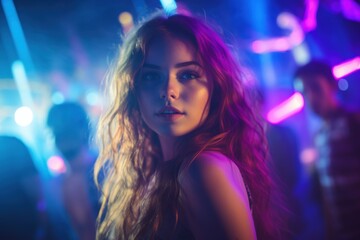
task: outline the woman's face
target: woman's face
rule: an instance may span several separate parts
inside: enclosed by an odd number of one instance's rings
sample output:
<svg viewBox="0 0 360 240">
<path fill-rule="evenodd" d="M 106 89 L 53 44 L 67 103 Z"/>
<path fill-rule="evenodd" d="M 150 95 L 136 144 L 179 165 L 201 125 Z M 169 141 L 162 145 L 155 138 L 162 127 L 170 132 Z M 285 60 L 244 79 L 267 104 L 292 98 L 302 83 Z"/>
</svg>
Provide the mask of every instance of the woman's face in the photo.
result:
<svg viewBox="0 0 360 240">
<path fill-rule="evenodd" d="M 173 137 L 180 137 L 192 131 L 202 124 L 208 115 L 209 87 L 209 83 L 192 46 L 174 38 L 164 40 L 155 41 L 150 45 L 148 54 L 145 60 L 145 63 L 137 79 L 137 92 L 139 105 L 141 114 L 144 121 L 149 127 L 160 136 Z"/>
</svg>

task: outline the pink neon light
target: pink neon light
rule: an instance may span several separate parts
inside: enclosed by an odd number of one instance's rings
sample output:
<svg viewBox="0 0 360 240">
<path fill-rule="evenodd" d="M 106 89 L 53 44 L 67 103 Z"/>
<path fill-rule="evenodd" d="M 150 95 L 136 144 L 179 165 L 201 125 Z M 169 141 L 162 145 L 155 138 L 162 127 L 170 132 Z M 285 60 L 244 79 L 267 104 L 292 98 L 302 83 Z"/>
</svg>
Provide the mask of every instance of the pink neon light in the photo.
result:
<svg viewBox="0 0 360 240">
<path fill-rule="evenodd" d="M 300 160 L 303 162 L 301 163 L 307 164 L 305 165 L 312 164 L 317 159 L 318 155 L 318 153 L 316 149 L 314 148 L 306 148 L 308 149 L 304 149 L 300 154 Z"/>
<path fill-rule="evenodd" d="M 47 165 L 51 173 L 56 174 L 60 174 L 66 172 L 66 166 L 63 159 L 61 157 L 57 156 L 53 156 L 49 158 L 47 162 Z"/>
<path fill-rule="evenodd" d="M 252 50 L 256 53 L 276 52 L 281 52 L 289 50 L 289 44 L 288 37 L 284 37 L 280 38 L 276 38 L 265 40 L 257 40 L 252 43 Z"/>
<path fill-rule="evenodd" d="M 357 3 L 353 0 L 341 0 L 340 2 L 343 14 L 345 17 L 351 20 L 358 21 L 360 21 L 360 8 L 358 3 Z"/>
<path fill-rule="evenodd" d="M 350 74 L 351 73 L 360 69 L 360 58 L 359 56 L 352 59 L 338 65 L 334 66 L 332 70 L 334 75 L 336 79 L 338 79 Z"/>
<path fill-rule="evenodd" d="M 304 35 L 302 30 L 295 16 L 289 13 L 281 13 L 278 17 L 278 25 L 285 29 L 290 29 L 291 33 L 287 36 L 254 41 L 251 45 L 251 49 L 256 53 L 279 52 L 287 51 L 298 45 L 302 43 L 304 39 Z"/>
<path fill-rule="evenodd" d="M 275 124 L 280 122 L 300 111 L 304 106 L 304 101 L 303 97 L 300 93 L 296 92 L 289 98 L 277 106 L 272 109 L 267 115 L 267 119 L 270 123 L 274 123 Z"/>
<path fill-rule="evenodd" d="M 306 0 L 305 4 L 306 6 L 304 19 L 301 24 L 303 28 L 303 30 L 307 32 L 311 31 L 315 29 L 317 25 L 316 16 L 317 13 L 319 0 Z"/>
</svg>

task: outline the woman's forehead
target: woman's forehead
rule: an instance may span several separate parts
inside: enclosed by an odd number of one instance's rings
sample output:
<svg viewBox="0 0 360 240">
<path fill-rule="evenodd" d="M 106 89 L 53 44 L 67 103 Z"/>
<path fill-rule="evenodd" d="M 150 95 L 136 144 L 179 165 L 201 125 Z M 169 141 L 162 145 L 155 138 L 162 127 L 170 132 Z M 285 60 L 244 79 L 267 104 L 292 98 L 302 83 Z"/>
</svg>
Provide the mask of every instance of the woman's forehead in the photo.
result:
<svg viewBox="0 0 360 240">
<path fill-rule="evenodd" d="M 185 41 L 181 39 L 170 37 L 166 38 L 161 38 L 154 40 L 149 44 L 146 56 L 145 57 L 145 63 L 160 64 L 175 64 L 180 62 L 189 61 L 199 61 L 197 52 L 195 48 L 189 41 Z"/>
</svg>

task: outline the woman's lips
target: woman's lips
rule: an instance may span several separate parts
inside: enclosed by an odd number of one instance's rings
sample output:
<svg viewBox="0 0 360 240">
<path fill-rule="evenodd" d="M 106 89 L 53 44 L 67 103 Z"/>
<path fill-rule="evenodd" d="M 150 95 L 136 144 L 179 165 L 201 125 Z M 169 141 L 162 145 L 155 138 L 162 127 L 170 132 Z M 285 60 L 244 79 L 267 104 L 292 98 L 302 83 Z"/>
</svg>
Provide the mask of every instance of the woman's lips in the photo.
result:
<svg viewBox="0 0 360 240">
<path fill-rule="evenodd" d="M 174 121 L 182 117 L 183 116 L 185 115 L 182 113 L 163 113 L 156 115 L 166 121 Z"/>
<path fill-rule="evenodd" d="M 176 108 L 171 106 L 164 106 L 156 115 L 163 119 L 167 121 L 174 121 L 182 117 L 182 116 L 186 113 L 182 112 Z"/>
</svg>

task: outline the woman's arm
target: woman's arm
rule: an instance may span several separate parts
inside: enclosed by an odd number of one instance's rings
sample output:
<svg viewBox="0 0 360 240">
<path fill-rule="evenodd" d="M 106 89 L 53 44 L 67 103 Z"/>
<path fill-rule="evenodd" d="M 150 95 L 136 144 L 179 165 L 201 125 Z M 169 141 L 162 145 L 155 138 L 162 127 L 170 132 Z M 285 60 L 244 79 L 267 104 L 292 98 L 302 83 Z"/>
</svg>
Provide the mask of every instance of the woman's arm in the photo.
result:
<svg viewBox="0 0 360 240">
<path fill-rule="evenodd" d="M 256 239 L 256 234 L 245 186 L 238 167 L 232 161 L 222 154 L 217 152 L 204 152 L 183 172 L 180 178 L 180 182 L 184 195 L 184 204 L 189 222 L 190 228 L 197 239 L 244 239 L 248 240 Z"/>
</svg>

